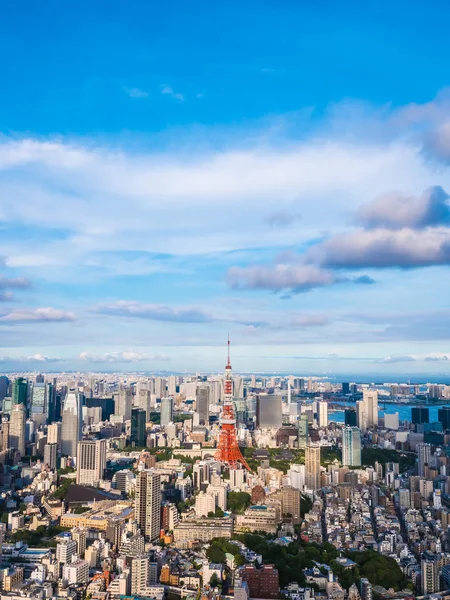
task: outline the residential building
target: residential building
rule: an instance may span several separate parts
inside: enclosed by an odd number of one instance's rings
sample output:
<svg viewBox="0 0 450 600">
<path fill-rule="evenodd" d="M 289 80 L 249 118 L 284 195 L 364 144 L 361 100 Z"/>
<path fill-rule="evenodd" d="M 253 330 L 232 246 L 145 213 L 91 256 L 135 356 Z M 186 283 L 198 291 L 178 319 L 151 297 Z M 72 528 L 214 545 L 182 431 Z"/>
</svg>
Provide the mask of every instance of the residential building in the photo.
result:
<svg viewBox="0 0 450 600">
<path fill-rule="evenodd" d="M 144 470 L 138 473 L 136 481 L 135 510 L 135 518 L 140 527 L 143 534 L 148 541 L 158 540 L 161 528 L 160 524 L 161 492 L 161 479 L 160 475 L 150 470 Z"/>
<path fill-rule="evenodd" d="M 305 451 L 305 483 L 307 488 L 314 491 L 320 489 L 320 446 L 315 444 L 307 444 Z"/>
<path fill-rule="evenodd" d="M 106 439 L 93 441 L 89 440 L 85 440 L 78 442 L 77 459 L 77 473 L 76 480 L 78 484 L 94 486 L 98 484 L 103 478 L 106 465 Z"/>
</svg>

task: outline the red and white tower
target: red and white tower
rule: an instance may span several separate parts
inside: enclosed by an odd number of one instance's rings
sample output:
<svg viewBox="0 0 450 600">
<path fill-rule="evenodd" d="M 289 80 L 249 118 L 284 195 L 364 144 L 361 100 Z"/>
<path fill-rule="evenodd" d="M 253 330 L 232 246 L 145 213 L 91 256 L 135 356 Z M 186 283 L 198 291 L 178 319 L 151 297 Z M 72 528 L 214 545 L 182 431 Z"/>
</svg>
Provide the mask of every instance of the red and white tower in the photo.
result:
<svg viewBox="0 0 450 600">
<path fill-rule="evenodd" d="M 220 437 L 215 455 L 215 459 L 227 464 L 231 468 L 237 468 L 239 463 L 249 471 L 251 471 L 240 450 L 237 442 L 236 431 L 236 420 L 234 412 L 233 391 L 232 369 L 230 361 L 230 341 L 228 337 L 228 361 L 225 369 L 224 382 L 224 390 L 223 409 L 220 418 Z"/>
</svg>

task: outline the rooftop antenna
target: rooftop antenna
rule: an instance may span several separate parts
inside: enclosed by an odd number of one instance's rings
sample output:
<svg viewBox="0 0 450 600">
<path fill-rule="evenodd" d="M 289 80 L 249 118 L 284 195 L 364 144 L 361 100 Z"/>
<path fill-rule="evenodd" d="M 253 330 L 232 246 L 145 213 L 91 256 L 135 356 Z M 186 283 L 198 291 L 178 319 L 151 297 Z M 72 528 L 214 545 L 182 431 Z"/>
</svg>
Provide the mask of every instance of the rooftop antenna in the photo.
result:
<svg viewBox="0 0 450 600">
<path fill-rule="evenodd" d="M 230 367 L 231 367 L 230 358 L 230 336 L 228 333 L 228 359 L 227 366 Z"/>
</svg>

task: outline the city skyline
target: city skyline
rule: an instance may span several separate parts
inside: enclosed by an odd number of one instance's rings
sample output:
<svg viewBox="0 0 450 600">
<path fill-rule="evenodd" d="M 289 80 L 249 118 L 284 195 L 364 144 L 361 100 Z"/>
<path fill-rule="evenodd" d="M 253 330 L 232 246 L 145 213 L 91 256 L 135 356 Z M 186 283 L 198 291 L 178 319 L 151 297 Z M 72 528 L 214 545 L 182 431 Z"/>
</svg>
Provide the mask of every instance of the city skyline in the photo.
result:
<svg viewBox="0 0 450 600">
<path fill-rule="evenodd" d="M 219 372 L 223 366 L 223 341 L 231 334 L 236 372 L 375 375 L 380 376 L 444 376 L 450 360 L 447 270 L 450 260 L 449 93 L 444 75 L 448 54 L 445 26 L 450 7 L 439 1 L 440 21 L 416 3 L 329 6 L 325 9 L 315 3 L 260 5 L 251 0 L 243 7 L 233 1 L 222 7 L 199 0 L 194 7 L 181 3 L 174 16 L 170 8 L 137 1 L 126 10 L 116 1 L 108 6 L 108 27 L 104 24 L 101 4 L 80 3 L 76 13 L 53 3 L 26 12 L 11 4 L 3 9 L 0 47 L 9 58 L 3 73 L 4 93 L 0 102 L 0 372 L 57 371 Z M 418 35 L 427 42 L 417 46 Z"/>
</svg>

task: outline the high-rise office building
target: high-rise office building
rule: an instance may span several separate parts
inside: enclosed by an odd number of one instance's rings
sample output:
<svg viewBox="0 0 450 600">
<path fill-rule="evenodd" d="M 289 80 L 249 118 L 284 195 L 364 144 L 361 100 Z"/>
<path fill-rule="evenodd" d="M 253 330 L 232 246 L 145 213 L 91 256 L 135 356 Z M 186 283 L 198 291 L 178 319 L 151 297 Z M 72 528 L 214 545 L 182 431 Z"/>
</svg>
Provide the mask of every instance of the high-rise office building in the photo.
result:
<svg viewBox="0 0 450 600">
<path fill-rule="evenodd" d="M 425 474 L 425 467 L 430 463 L 431 453 L 431 445 L 427 443 L 420 443 L 416 446 L 418 457 L 418 475 L 424 478 Z"/>
<path fill-rule="evenodd" d="M 78 393 L 73 390 L 70 390 L 65 398 L 62 420 L 61 443 L 62 455 L 75 457 L 77 452 L 77 445 L 81 438 L 82 434 L 82 420 L 81 399 Z"/>
<path fill-rule="evenodd" d="M 359 428 L 347 426 L 342 429 L 342 462 L 343 466 L 361 466 L 361 436 Z"/>
<path fill-rule="evenodd" d="M 439 409 L 438 410 L 438 420 L 442 425 L 443 430 L 449 430 L 450 428 L 450 407 L 443 407 Z"/>
<path fill-rule="evenodd" d="M 146 421 L 150 421 L 151 407 L 151 392 L 146 389 L 139 389 L 135 396 L 134 401 L 134 406 L 141 409 L 145 411 L 146 415 Z"/>
<path fill-rule="evenodd" d="M 279 428 L 282 424 L 282 395 L 264 394 L 259 394 L 256 399 L 256 425 L 260 428 Z"/>
<path fill-rule="evenodd" d="M 324 401 L 319 401 L 317 404 L 318 423 L 320 427 L 327 427 L 328 425 L 328 403 Z"/>
<path fill-rule="evenodd" d="M 161 426 L 167 425 L 173 421 L 173 407 L 174 403 L 173 398 L 169 397 L 161 398 L 160 421 Z"/>
<path fill-rule="evenodd" d="M 14 379 L 12 387 L 12 401 L 13 405 L 16 404 L 23 404 L 26 408 L 28 397 L 28 381 L 21 377 Z"/>
<path fill-rule="evenodd" d="M 417 407 L 411 407 L 411 421 L 414 425 L 425 423 L 429 423 L 429 408 L 424 407 L 421 406 Z"/>
<path fill-rule="evenodd" d="M 26 422 L 26 412 L 25 405 L 21 403 L 16 403 L 13 407 L 11 415 L 9 435 L 9 441 L 10 447 L 16 449 L 20 452 L 21 456 L 25 455 Z"/>
<path fill-rule="evenodd" d="M 6 397 L 8 396 L 9 384 L 9 380 L 7 376 L 0 376 L 0 401 L 1 401 Z"/>
<path fill-rule="evenodd" d="M 422 593 L 425 595 L 434 593 L 440 591 L 439 570 L 439 557 L 431 552 L 424 552 L 421 559 L 421 581 Z"/>
<path fill-rule="evenodd" d="M 103 479 L 106 462 L 106 439 L 93 441 L 84 440 L 78 442 L 77 457 L 77 473 L 76 480 L 77 484 L 94 486 Z"/>
<path fill-rule="evenodd" d="M 350 426 L 357 426 L 357 414 L 355 410 L 353 409 L 346 409 L 344 412 L 344 419 L 345 425 Z"/>
<path fill-rule="evenodd" d="M 168 377 L 167 384 L 167 391 L 169 396 L 174 396 L 177 394 L 178 388 L 178 380 L 177 376 L 172 375 Z"/>
<path fill-rule="evenodd" d="M 56 380 L 53 382 L 47 382 L 46 385 L 47 410 L 47 418 L 50 423 L 55 421 L 57 417 L 56 416 Z"/>
<path fill-rule="evenodd" d="M 45 444 L 44 449 L 44 464 L 47 465 L 50 469 L 54 470 L 56 469 L 57 455 L 57 446 L 54 442 L 50 444 Z"/>
<path fill-rule="evenodd" d="M 367 427 L 372 427 L 378 425 L 378 392 L 375 390 L 364 390 L 363 395 L 363 401 L 365 405 L 366 409 L 367 417 Z"/>
<path fill-rule="evenodd" d="M 375 390 L 363 390 L 363 399 L 356 403 L 357 417 L 357 424 L 361 431 L 365 431 L 369 428 L 378 425 L 378 392 Z"/>
<path fill-rule="evenodd" d="M 346 382 L 343 382 L 342 385 L 342 393 L 345 394 L 349 394 L 350 392 L 350 383 Z"/>
<path fill-rule="evenodd" d="M 298 423 L 298 448 L 306 448 L 308 440 L 309 427 L 308 414 L 301 414 Z"/>
<path fill-rule="evenodd" d="M 133 408 L 131 412 L 131 436 L 130 440 L 132 446 L 141 447 L 145 447 L 146 443 L 146 413 L 144 409 L 138 408 Z"/>
<path fill-rule="evenodd" d="M 62 422 L 56 422 L 48 425 L 47 434 L 47 444 L 56 444 L 59 450 L 61 447 L 61 442 Z"/>
<path fill-rule="evenodd" d="M 314 491 L 320 489 L 320 446 L 315 444 L 307 444 L 305 451 L 305 483 L 307 488 Z"/>
<path fill-rule="evenodd" d="M 136 481 L 135 504 L 135 517 L 142 533 L 148 541 L 153 541 L 158 539 L 160 532 L 161 504 L 161 480 L 160 475 L 150 470 L 144 470 L 138 473 Z"/>
<path fill-rule="evenodd" d="M 133 390 L 130 388 L 122 388 L 115 397 L 115 415 L 123 417 L 124 421 L 130 420 L 133 401 Z"/>
<path fill-rule="evenodd" d="M 209 425 L 209 415 L 210 393 L 210 389 L 209 385 L 203 385 L 198 387 L 196 391 L 197 395 L 196 406 L 196 411 L 199 416 L 199 423 L 202 425 Z"/>
<path fill-rule="evenodd" d="M 156 377 L 154 382 L 155 384 L 155 393 L 157 398 L 162 399 L 166 397 L 166 393 L 167 383 L 166 379 L 161 377 Z"/>
<path fill-rule="evenodd" d="M 47 422 L 48 415 L 47 388 L 45 382 L 41 381 L 37 381 L 32 384 L 31 395 L 31 406 L 30 415 L 32 419 L 38 426 L 43 425 Z"/>
</svg>

